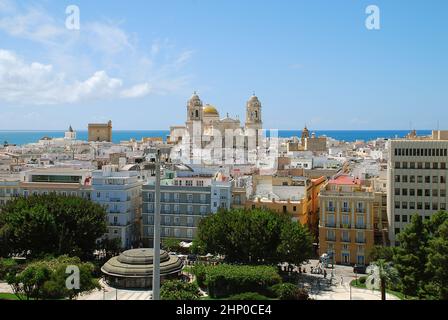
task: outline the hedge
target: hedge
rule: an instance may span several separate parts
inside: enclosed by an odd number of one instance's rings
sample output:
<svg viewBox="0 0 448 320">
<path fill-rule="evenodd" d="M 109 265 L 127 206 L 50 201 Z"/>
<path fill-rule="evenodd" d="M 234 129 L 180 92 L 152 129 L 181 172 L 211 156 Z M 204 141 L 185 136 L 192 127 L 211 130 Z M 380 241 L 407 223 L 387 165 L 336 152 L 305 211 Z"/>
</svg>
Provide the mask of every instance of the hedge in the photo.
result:
<svg viewBox="0 0 448 320">
<path fill-rule="evenodd" d="M 281 282 L 281 278 L 277 272 L 277 268 L 270 266 L 258 266 L 238 265 L 220 264 L 222 265 L 210 266 L 204 266 L 205 270 L 205 284 L 208 290 L 209 295 L 214 298 L 220 298 L 241 293 L 254 292 L 264 295 L 269 295 L 270 293 L 269 287 L 270 287 Z M 202 275 L 204 271 L 200 270 L 198 273 Z"/>
<path fill-rule="evenodd" d="M 227 300 L 242 300 L 246 301 L 263 300 L 269 300 L 269 298 L 258 293 L 254 292 L 244 292 L 246 293 L 242 293 L 235 295 L 233 295 L 226 299 Z"/>
</svg>

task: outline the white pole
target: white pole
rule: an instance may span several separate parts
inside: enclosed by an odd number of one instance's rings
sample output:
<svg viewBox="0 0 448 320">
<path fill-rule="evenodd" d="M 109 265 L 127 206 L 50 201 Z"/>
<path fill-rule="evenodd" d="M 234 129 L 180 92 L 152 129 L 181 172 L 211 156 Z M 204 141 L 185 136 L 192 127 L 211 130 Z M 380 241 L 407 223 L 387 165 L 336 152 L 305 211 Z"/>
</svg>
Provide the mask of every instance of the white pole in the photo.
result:
<svg viewBox="0 0 448 320">
<path fill-rule="evenodd" d="M 160 150 L 157 150 L 156 159 L 156 171 L 155 194 L 155 203 L 154 226 L 154 259 L 153 264 L 154 268 L 153 273 L 153 300 L 160 300 L 160 197 L 160 162 Z"/>
</svg>

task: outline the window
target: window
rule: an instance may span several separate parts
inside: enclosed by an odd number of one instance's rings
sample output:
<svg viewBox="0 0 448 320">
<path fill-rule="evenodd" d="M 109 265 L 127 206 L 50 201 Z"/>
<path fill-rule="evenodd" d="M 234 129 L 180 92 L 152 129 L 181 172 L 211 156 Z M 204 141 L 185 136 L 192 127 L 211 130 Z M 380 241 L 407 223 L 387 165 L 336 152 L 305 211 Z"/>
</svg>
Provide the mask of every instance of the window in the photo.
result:
<svg viewBox="0 0 448 320">
<path fill-rule="evenodd" d="M 174 196 L 174 200 L 175 202 L 179 202 L 180 197 L 179 193 L 175 193 Z"/>
<path fill-rule="evenodd" d="M 174 205 L 173 210 L 174 208 L 173 212 L 174 210 L 174 213 L 179 213 L 179 205 Z"/>
<path fill-rule="evenodd" d="M 430 183 L 431 182 L 430 179 L 431 181 L 430 176 L 425 176 L 425 183 Z"/>
<path fill-rule="evenodd" d="M 189 238 L 193 238 L 193 230 L 191 229 L 187 229 L 187 237 Z"/>
<path fill-rule="evenodd" d="M 409 205 L 409 209 L 413 210 L 414 208 L 415 210 L 415 202 L 410 202 Z"/>
<path fill-rule="evenodd" d="M 170 205 L 165 205 L 164 208 L 164 212 L 166 213 L 170 213 Z"/>
<path fill-rule="evenodd" d="M 425 202 L 425 210 L 430 210 L 431 206 L 429 202 Z"/>
<path fill-rule="evenodd" d="M 440 197 L 446 197 L 446 190 L 442 189 L 440 191 Z"/>
<path fill-rule="evenodd" d="M 395 231 L 395 235 L 398 235 L 400 232 L 400 228 L 395 228 L 394 233 Z"/>
<path fill-rule="evenodd" d="M 438 210 L 439 208 L 438 207 L 438 203 L 433 203 L 432 206 L 432 210 Z"/>
<path fill-rule="evenodd" d="M 431 163 L 427 162 L 425 162 L 425 169 L 430 169 L 431 167 Z"/>
<path fill-rule="evenodd" d="M 423 176 L 417 176 L 417 183 L 423 183 Z"/>
<path fill-rule="evenodd" d="M 425 189 L 425 197 L 429 197 L 431 194 L 431 190 L 429 189 Z"/>
<path fill-rule="evenodd" d="M 421 197 L 422 195 L 423 197 L 423 190 L 421 189 L 417 189 L 417 196 Z"/>
<path fill-rule="evenodd" d="M 400 182 L 400 175 L 395 175 L 395 182 Z"/>
<path fill-rule="evenodd" d="M 415 169 L 415 162 L 410 162 L 410 169 Z"/>
<path fill-rule="evenodd" d="M 407 209 L 408 207 L 408 203 L 406 202 L 402 202 L 402 209 Z"/>
<path fill-rule="evenodd" d="M 165 202 L 169 202 L 170 200 L 170 194 L 168 193 L 164 193 L 164 198 Z"/>
<path fill-rule="evenodd" d="M 196 181 L 196 186 L 199 187 L 203 187 L 204 185 L 204 181 L 200 180 Z"/>
<path fill-rule="evenodd" d="M 190 214 L 194 213 L 193 212 L 193 206 L 192 205 L 188 205 L 187 208 L 187 212 Z"/>
<path fill-rule="evenodd" d="M 164 219 L 165 224 L 168 225 L 171 223 L 171 217 L 169 216 L 165 216 Z"/>
<path fill-rule="evenodd" d="M 399 162 L 395 162 L 395 169 L 400 169 L 401 167 L 401 163 Z"/>
<path fill-rule="evenodd" d="M 415 177 L 416 176 L 412 175 L 410 177 L 410 183 L 415 183 Z"/>
<path fill-rule="evenodd" d="M 408 181 L 408 176 L 407 175 L 403 175 L 402 179 L 403 181 L 403 183 L 407 183 Z"/>
<path fill-rule="evenodd" d="M 405 169 L 409 168 L 408 167 L 408 163 L 407 162 L 403 162 L 402 164 L 402 168 Z"/>
<path fill-rule="evenodd" d="M 408 222 L 408 216 L 406 215 L 402 215 L 402 222 Z"/>
<path fill-rule="evenodd" d="M 205 203 L 206 201 L 206 195 L 205 194 L 201 194 L 200 197 L 200 199 L 201 203 Z"/>
<path fill-rule="evenodd" d="M 440 165 L 441 169 L 446 169 L 446 164 L 447 163 L 443 162 L 440 164 L 441 166 Z M 446 149 L 445 150 L 446 152 Z"/>
<path fill-rule="evenodd" d="M 438 179 L 439 181 L 438 177 L 439 176 L 433 176 L 433 183 L 438 183 Z"/>
<path fill-rule="evenodd" d="M 401 202 L 397 201 L 395 203 L 395 209 L 400 209 L 400 203 Z"/>
<path fill-rule="evenodd" d="M 446 210 L 446 203 L 440 203 L 440 210 Z"/>
<path fill-rule="evenodd" d="M 411 196 L 415 196 L 415 189 L 409 189 L 409 195 Z"/>
<path fill-rule="evenodd" d="M 395 195 L 398 196 L 400 195 L 400 188 L 395 188 Z"/>
<path fill-rule="evenodd" d="M 407 196 L 408 192 L 407 191 L 409 190 L 405 189 L 402 189 L 402 194 L 403 196 Z"/>
<path fill-rule="evenodd" d="M 201 214 L 206 214 L 207 210 L 207 207 L 205 206 L 201 206 L 200 209 Z"/>
<path fill-rule="evenodd" d="M 193 217 L 187 217 L 187 225 L 189 226 L 193 226 L 193 220 L 194 222 Z"/>
<path fill-rule="evenodd" d="M 435 162 L 433 164 L 433 169 L 438 169 L 438 164 L 439 163 Z M 437 156 L 438 156 L 438 155 L 437 154 Z"/>
<path fill-rule="evenodd" d="M 187 201 L 190 203 L 194 202 L 193 201 L 193 194 L 188 194 L 187 197 Z"/>
<path fill-rule="evenodd" d="M 193 186 L 193 181 L 191 180 L 186 180 L 185 183 L 186 186 L 191 186 L 189 187 Z"/>
<path fill-rule="evenodd" d="M 423 209 L 422 202 L 417 202 L 417 209 L 419 210 Z"/>
<path fill-rule="evenodd" d="M 395 215 L 395 222 L 400 222 L 400 215 Z"/>
<path fill-rule="evenodd" d="M 420 169 L 424 168 L 423 167 L 423 163 L 422 162 L 418 162 L 417 164 L 417 168 Z"/>
<path fill-rule="evenodd" d="M 432 192 L 433 197 L 438 197 L 438 189 L 433 189 Z"/>
<path fill-rule="evenodd" d="M 174 236 L 177 238 L 181 237 L 180 236 L 180 230 L 176 228 L 175 230 L 174 228 Z"/>
</svg>

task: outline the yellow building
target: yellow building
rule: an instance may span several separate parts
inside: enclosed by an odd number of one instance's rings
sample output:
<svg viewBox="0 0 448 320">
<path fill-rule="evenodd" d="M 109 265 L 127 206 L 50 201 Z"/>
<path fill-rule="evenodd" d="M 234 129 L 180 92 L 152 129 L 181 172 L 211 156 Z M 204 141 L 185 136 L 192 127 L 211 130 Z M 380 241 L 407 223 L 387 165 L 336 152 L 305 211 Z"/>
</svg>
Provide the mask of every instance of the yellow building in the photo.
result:
<svg viewBox="0 0 448 320">
<path fill-rule="evenodd" d="M 348 265 L 353 264 L 357 264 L 364 265 L 369 263 L 368 254 L 374 244 L 374 212 L 375 194 L 372 190 L 362 186 L 359 180 L 347 175 L 341 175 L 331 180 L 330 180 L 320 193 L 319 249 L 321 255 L 326 253 L 333 257 L 335 263 Z"/>
<path fill-rule="evenodd" d="M 325 181 L 324 177 L 312 180 L 304 177 L 255 175 L 253 179 L 254 194 L 250 199 L 246 200 L 245 207 L 248 209 L 262 208 L 271 210 L 275 212 L 292 214 L 294 220 L 299 222 L 303 225 L 307 226 L 312 234 L 317 238 L 317 230 L 319 206 L 318 197 L 319 191 Z"/>
<path fill-rule="evenodd" d="M 104 124 L 89 124 L 88 127 L 88 141 L 95 142 L 112 142 L 112 123 L 110 120 L 108 123 Z"/>
</svg>

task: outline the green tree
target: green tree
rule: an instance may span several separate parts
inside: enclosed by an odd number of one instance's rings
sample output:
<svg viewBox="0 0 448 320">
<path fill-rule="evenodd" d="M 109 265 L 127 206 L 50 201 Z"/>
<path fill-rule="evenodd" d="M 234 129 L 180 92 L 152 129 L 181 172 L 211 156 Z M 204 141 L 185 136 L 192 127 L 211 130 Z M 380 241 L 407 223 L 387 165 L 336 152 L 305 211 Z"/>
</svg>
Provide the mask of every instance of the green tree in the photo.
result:
<svg viewBox="0 0 448 320">
<path fill-rule="evenodd" d="M 371 264 L 378 268 L 378 273 L 380 284 L 381 298 L 382 300 L 386 300 L 386 290 L 388 286 L 396 284 L 398 277 L 397 270 L 393 267 L 391 263 L 383 259 L 380 259 Z"/>
<path fill-rule="evenodd" d="M 291 220 L 291 216 L 287 214 L 277 213 L 266 210 L 258 209 L 252 210 L 234 209 L 229 211 L 221 211 L 216 214 L 202 220 L 199 225 L 197 235 L 194 241 L 195 250 L 203 254 L 209 253 L 225 255 L 226 261 L 234 263 L 255 264 L 276 264 L 280 262 L 299 264 L 310 257 L 312 253 L 312 239 L 307 229 L 298 223 Z"/>
<path fill-rule="evenodd" d="M 194 283 L 190 283 L 184 282 L 177 280 L 168 280 L 163 283 L 161 289 L 160 294 L 162 300 L 199 300 L 201 296 L 198 286 Z"/>
<path fill-rule="evenodd" d="M 74 255 L 90 259 L 95 248 L 95 241 L 106 232 L 106 213 L 103 207 L 88 200 L 77 197 L 68 197 L 51 194 L 16 198 L 3 206 L 0 215 L 0 237 L 3 237 L 10 254 L 18 254 L 30 257 L 37 257 L 49 254 L 57 256 L 65 254 Z"/>
<path fill-rule="evenodd" d="M 424 296 L 424 292 L 422 289 L 429 279 L 425 266 L 427 262 L 428 248 L 428 232 L 421 216 L 415 215 L 411 218 L 411 223 L 399 234 L 398 239 L 400 241 L 400 245 L 396 250 L 394 257 L 395 266 L 400 276 L 403 293 L 407 295 L 422 297 Z"/>
<path fill-rule="evenodd" d="M 93 278 L 93 265 L 90 263 L 84 263 L 77 257 L 61 256 L 57 258 L 47 258 L 42 260 L 38 260 L 31 263 L 22 271 L 16 274 L 10 273 L 7 279 L 17 297 L 25 296 L 27 300 L 32 298 L 37 300 L 42 299 L 60 299 L 67 298 L 72 299 L 82 292 L 87 292 L 99 287 L 97 280 Z M 67 277 L 71 275 L 66 273 L 68 266 L 75 266 L 79 268 L 79 289 L 71 289 L 67 288 L 66 283 Z"/>
<path fill-rule="evenodd" d="M 429 241 L 427 262 L 426 267 L 427 272 L 431 275 L 429 282 L 425 287 L 425 289 L 428 295 L 428 298 L 448 300 L 448 220 L 446 213 L 434 216 L 430 224 L 432 228 L 438 223 L 437 229 L 433 229 L 434 233 Z M 445 218 L 444 222 L 438 219 L 444 216 Z"/>
<path fill-rule="evenodd" d="M 380 259 L 382 259 L 388 262 L 389 262 L 393 261 L 394 251 L 394 247 L 389 247 L 377 245 L 370 250 L 369 255 L 369 260 L 372 261 L 376 261 Z"/>
<path fill-rule="evenodd" d="M 162 240 L 162 248 L 167 251 L 172 252 L 178 252 L 181 250 L 180 241 L 179 239 L 173 238 L 167 238 Z"/>
</svg>

